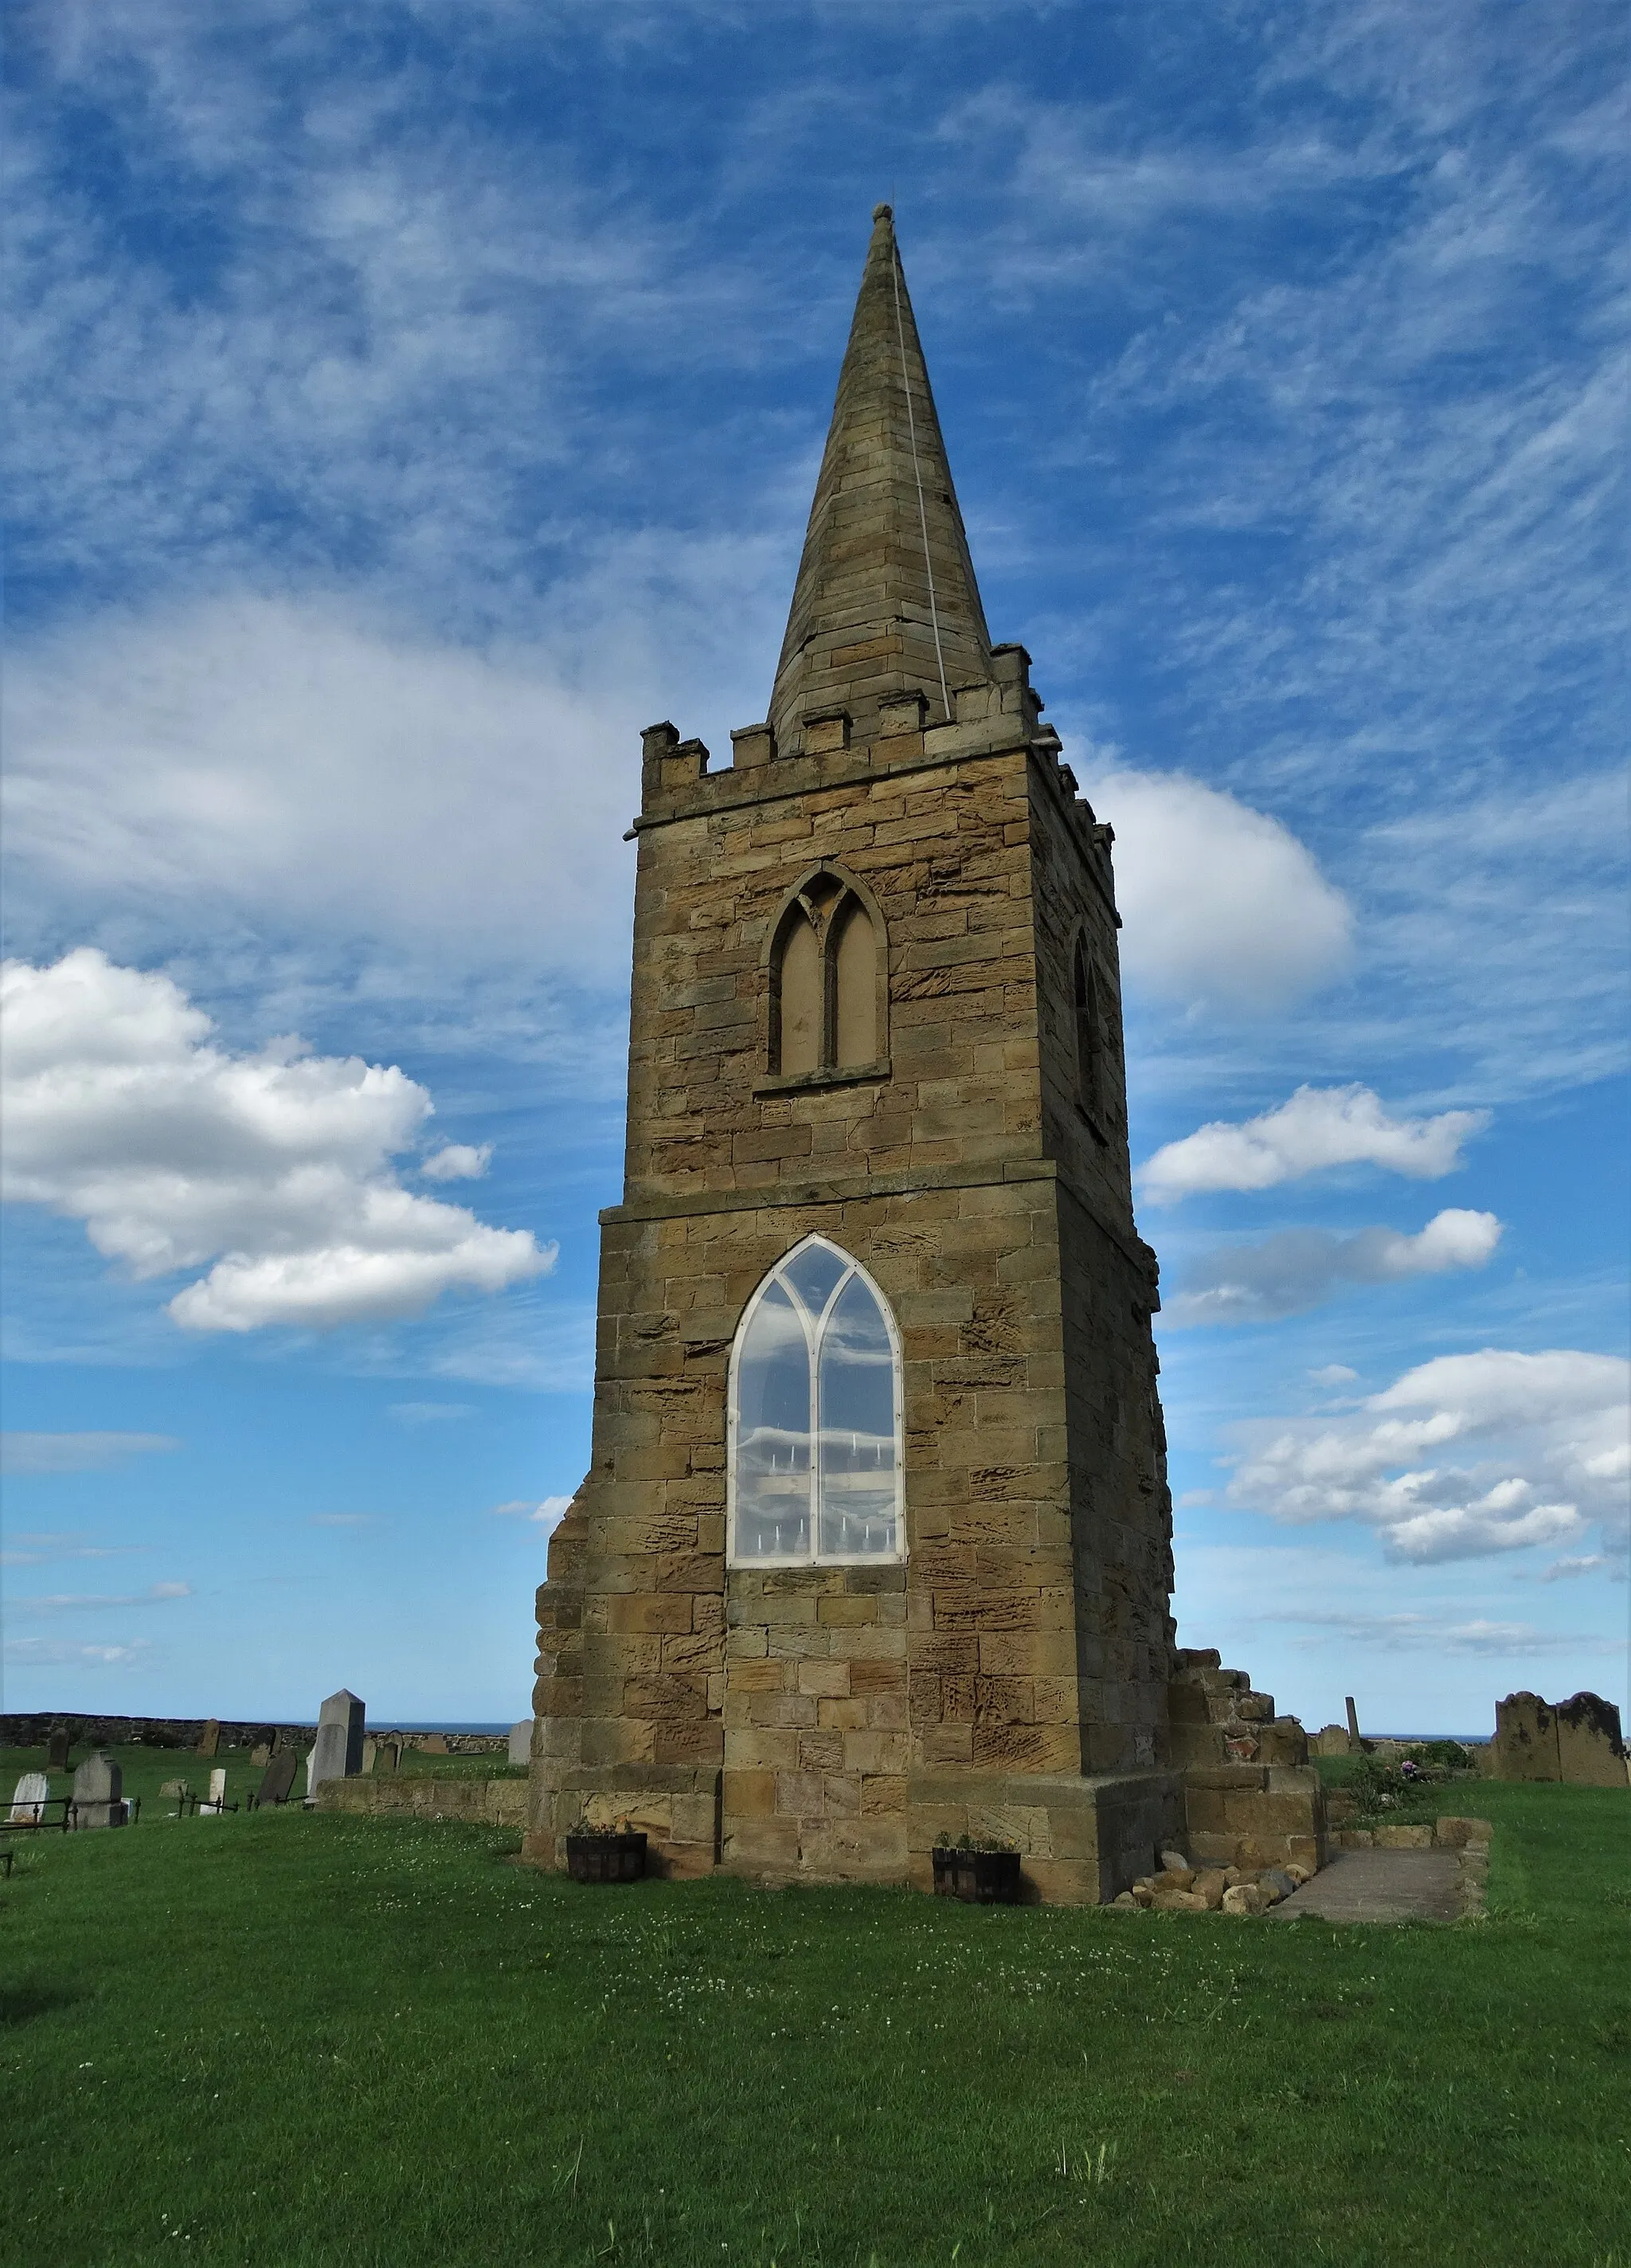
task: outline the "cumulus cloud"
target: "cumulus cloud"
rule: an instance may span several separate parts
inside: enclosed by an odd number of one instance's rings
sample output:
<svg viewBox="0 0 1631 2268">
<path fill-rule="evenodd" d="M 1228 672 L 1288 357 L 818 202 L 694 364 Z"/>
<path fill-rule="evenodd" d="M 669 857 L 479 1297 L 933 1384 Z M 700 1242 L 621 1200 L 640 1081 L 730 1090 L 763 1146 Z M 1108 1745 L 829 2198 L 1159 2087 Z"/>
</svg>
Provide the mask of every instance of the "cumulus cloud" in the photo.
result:
<svg viewBox="0 0 1631 2268">
<path fill-rule="evenodd" d="M 1120 770 L 1094 777 L 1091 792 L 1098 814 L 1114 826 L 1117 895 L 1125 925 L 1121 944 L 1123 963 L 1135 983 L 1166 999 L 1239 1012 L 1268 1012 L 1318 990 L 1346 970 L 1352 954 L 1353 917 L 1346 898 L 1321 873 L 1311 853 L 1282 822 L 1185 775 Z"/>
<path fill-rule="evenodd" d="M 418 1169 L 423 1177 L 437 1182 L 481 1178 L 485 1175 L 491 1158 L 493 1144 L 479 1145 L 447 1145 L 425 1158 Z"/>
<path fill-rule="evenodd" d="M 1454 1109 L 1429 1117 L 1392 1117 L 1372 1089 L 1357 1084 L 1332 1089 L 1301 1086 L 1283 1105 L 1242 1123 L 1213 1122 L 1157 1151 L 1137 1172 L 1141 1194 L 1156 1204 L 1168 1204 L 1195 1192 L 1212 1190 L 1256 1191 L 1330 1168 L 1364 1163 L 1417 1179 L 1440 1179 L 1460 1165 L 1462 1143 L 1489 1123 L 1488 1113 Z"/>
<path fill-rule="evenodd" d="M 1530 1354 L 1488 1349 L 1436 1359 L 1410 1371 L 1350 1413 L 1241 1426 L 1229 1498 L 1289 1524 L 1354 1520 L 1379 1532 L 1389 1557 L 1415 1563 L 1470 1558 L 1576 1541 L 1595 1520 L 1613 1533 L 1625 1532 L 1627 1475 L 1631 1467 L 1631 1367 L 1622 1359 L 1564 1349 Z"/>
<path fill-rule="evenodd" d="M 491 1508 L 496 1517 L 520 1517 L 553 1528 L 570 1506 L 573 1498 L 569 1495 L 551 1495 L 538 1502 L 529 1498 L 507 1500 Z"/>
<path fill-rule="evenodd" d="M 40 1432 L 11 1431 L 0 1433 L 0 1475 L 58 1474 L 110 1469 L 140 1454 L 178 1451 L 183 1446 L 178 1439 L 165 1434 L 110 1432 Z"/>
<path fill-rule="evenodd" d="M 1486 1265 L 1499 1241 L 1503 1226 L 1493 1213 L 1451 1209 L 1440 1211 L 1414 1236 L 1385 1227 L 1369 1227 L 1345 1237 L 1315 1228 L 1284 1231 L 1257 1245 L 1220 1248 L 1194 1264 L 1165 1311 L 1170 1324 L 1236 1324 L 1267 1321 L 1309 1308 L 1326 1298 L 1342 1283 L 1371 1285 Z M 1355 1373 L 1341 1366 L 1332 1366 L 1336 1383 L 1350 1381 Z"/>
<path fill-rule="evenodd" d="M 1354 1382 L 1359 1374 L 1348 1366 L 1333 1363 L 1310 1370 L 1309 1376 L 1314 1383 L 1329 1388 Z"/>
<path fill-rule="evenodd" d="M 1541 1580 L 1547 1583 L 1578 1579 L 1600 1572 L 1613 1580 L 1623 1581 L 1627 1580 L 1627 1565 L 1623 1555 L 1616 1557 L 1603 1553 L 1561 1557 L 1544 1571 Z"/>
<path fill-rule="evenodd" d="M 212 1043 L 210 1021 L 167 976 L 118 966 L 96 948 L 80 947 L 46 968 L 15 961 L 0 968 L 0 1008 L 5 1025 L 4 1196 L 84 1221 L 92 1245 L 140 1281 L 214 1263 L 168 1301 L 168 1314 L 187 1329 L 244 1332 L 274 1322 L 319 1329 L 417 1314 L 450 1289 L 492 1293 L 548 1270 L 555 1256 L 528 1232 L 489 1228 L 467 1210 L 405 1190 L 391 1160 L 413 1146 L 433 1108 L 428 1093 L 398 1068 L 306 1055 L 298 1042 L 275 1042 L 258 1056 L 234 1055 Z"/>
</svg>

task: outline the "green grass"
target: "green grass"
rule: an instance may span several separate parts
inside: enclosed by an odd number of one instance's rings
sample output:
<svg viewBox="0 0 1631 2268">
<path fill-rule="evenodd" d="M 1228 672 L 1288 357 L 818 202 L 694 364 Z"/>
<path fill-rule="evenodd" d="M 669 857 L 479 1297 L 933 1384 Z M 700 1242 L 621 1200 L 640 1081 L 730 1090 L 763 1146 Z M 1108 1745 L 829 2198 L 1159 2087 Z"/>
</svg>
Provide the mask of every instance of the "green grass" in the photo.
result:
<svg viewBox="0 0 1631 2268">
<path fill-rule="evenodd" d="M 760 1892 L 731 1881 L 590 1890 L 506 1863 L 515 1837 L 481 1829 L 285 1813 L 171 1823 L 152 1811 L 136 1830 L 28 1843 L 0 1897 L 4 2025 L 0 2029 L 0 2259 L 8 2264 L 259 2264 L 581 2263 L 920 2264 L 1627 2264 L 1631 2008 L 1625 1882 L 1631 1805 L 1616 1792 L 1480 1784 L 1474 1809 L 1496 1822 L 1489 1920 L 1478 1926 L 1362 1928 L 1045 1910 L 969 1909 L 901 1892 Z M 127 1783 L 172 1772 L 133 1763 Z"/>
</svg>

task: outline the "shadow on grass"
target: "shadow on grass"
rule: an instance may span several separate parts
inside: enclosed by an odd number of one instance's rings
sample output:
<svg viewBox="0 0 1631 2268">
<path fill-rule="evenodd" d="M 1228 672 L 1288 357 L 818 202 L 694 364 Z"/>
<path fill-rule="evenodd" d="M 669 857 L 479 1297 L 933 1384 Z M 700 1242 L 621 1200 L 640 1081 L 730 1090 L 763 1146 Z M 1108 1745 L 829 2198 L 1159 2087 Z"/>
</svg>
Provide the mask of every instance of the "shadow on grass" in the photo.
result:
<svg viewBox="0 0 1631 2268">
<path fill-rule="evenodd" d="M 18 2028 L 77 2004 L 85 1997 L 82 1992 L 61 1987 L 26 1984 L 0 1987 L 0 2029 Z"/>
</svg>

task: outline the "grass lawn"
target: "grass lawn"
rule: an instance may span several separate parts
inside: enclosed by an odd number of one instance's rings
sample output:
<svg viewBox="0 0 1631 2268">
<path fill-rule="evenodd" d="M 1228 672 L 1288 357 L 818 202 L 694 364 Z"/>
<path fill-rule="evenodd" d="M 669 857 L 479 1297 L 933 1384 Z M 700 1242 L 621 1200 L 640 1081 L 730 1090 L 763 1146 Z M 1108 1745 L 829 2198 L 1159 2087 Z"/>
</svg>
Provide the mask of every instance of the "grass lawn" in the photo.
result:
<svg viewBox="0 0 1631 2268">
<path fill-rule="evenodd" d="M 969 1909 L 902 1892 L 760 1892 L 730 1881 L 589 1890 L 505 1863 L 517 1838 L 493 1830 L 285 1813 L 170 1822 L 155 1797 L 175 1757 L 129 1751 L 126 1786 L 151 1798 L 136 1830 L 26 1842 L 0 1896 L 0 2261 L 38 2268 L 165 2260 L 253 2264 L 591 2263 L 1056 2264 L 1342 2263 L 1631 2268 L 1630 1800 L 1616 1792 L 1480 1784 L 1454 1803 L 1496 1821 L 1488 1922 L 1374 1929 L 1060 1910 Z M 37 1757 L 0 1752 L 3 1790 Z"/>
</svg>

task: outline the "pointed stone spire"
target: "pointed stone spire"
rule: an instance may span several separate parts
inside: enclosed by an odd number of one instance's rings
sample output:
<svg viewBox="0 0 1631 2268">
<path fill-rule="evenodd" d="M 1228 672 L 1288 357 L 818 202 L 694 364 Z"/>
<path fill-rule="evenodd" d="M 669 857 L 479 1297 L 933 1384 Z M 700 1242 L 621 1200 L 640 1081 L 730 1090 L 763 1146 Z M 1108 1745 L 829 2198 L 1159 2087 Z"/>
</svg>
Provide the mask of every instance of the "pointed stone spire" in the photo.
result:
<svg viewBox="0 0 1631 2268">
<path fill-rule="evenodd" d="M 860 738 L 871 737 L 880 699 L 922 694 L 929 723 L 945 721 L 950 691 L 992 677 L 989 639 L 893 232 L 891 208 L 879 205 L 861 283 L 771 701 L 770 718 L 779 750 L 790 755 L 804 747 L 804 721 L 847 709 Z"/>
</svg>

